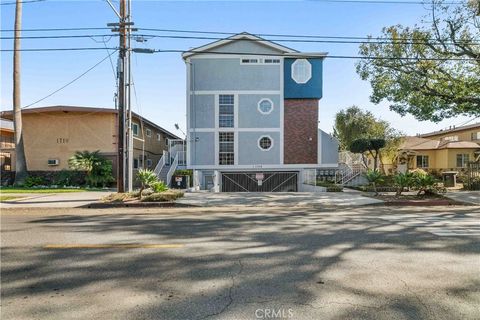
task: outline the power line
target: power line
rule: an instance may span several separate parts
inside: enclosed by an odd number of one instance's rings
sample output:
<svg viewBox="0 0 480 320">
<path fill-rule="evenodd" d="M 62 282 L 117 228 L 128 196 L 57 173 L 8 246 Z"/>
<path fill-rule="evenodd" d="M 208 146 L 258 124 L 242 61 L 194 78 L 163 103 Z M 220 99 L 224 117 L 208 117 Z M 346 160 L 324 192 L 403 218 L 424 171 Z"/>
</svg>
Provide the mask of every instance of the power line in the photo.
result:
<svg viewBox="0 0 480 320">
<path fill-rule="evenodd" d="M 39 2 L 47 1 L 45 0 L 24 0 L 26 1 L 22 1 L 19 3 L 23 4 Z M 15 2 L 2 2 L 4 3 L 0 3 L 0 5 L 14 5 L 17 3 Z"/>
<path fill-rule="evenodd" d="M 467 62 L 476 61 L 476 59 L 456 58 L 432 58 L 410 57 L 386 57 L 364 56 L 333 55 L 327 55 L 323 56 L 320 56 L 320 58 L 341 59 L 353 59 L 376 60 L 396 60 L 419 61 L 460 61 Z M 276 55 L 271 53 L 267 54 L 246 52 L 231 52 L 209 51 L 189 50 L 171 49 L 159 50 L 152 50 L 152 53 L 192 53 L 207 54 L 230 55 L 259 56 L 274 56 Z M 310 54 L 304 54 L 301 53 L 297 54 L 292 54 L 291 57 L 296 57 L 300 56 L 308 58 L 310 57 L 312 58 L 319 57 L 318 55 Z M 289 54 L 287 53 L 282 55 L 288 58 Z"/>
<path fill-rule="evenodd" d="M 243 38 L 245 39 L 238 39 L 243 41 L 258 42 L 283 42 L 306 43 L 319 43 L 342 44 L 405 44 L 410 45 L 433 43 L 440 43 L 448 45 L 452 45 L 456 43 L 452 42 L 442 42 L 434 40 L 429 42 L 430 41 L 426 41 L 414 40 L 413 41 L 407 40 L 403 40 L 393 39 L 389 40 L 379 41 L 374 38 L 371 38 L 367 41 L 338 40 L 321 40 L 299 39 L 253 39 Z M 215 37 L 195 36 L 180 36 L 158 35 L 140 34 L 137 36 L 156 38 L 179 39 L 211 40 L 225 40 L 226 38 Z M 469 44 L 476 45 L 480 44 L 480 42 L 475 42 L 463 40 L 459 40 L 458 42 L 464 44 Z"/>
<path fill-rule="evenodd" d="M 112 53 L 105 57 L 94 65 L 78 76 L 66 84 L 54 91 L 42 98 L 37 100 L 34 102 L 21 108 L 25 109 L 42 101 L 48 98 L 67 87 L 81 78 L 99 65 L 106 60 L 118 50 L 116 50 L 112 52 Z"/>
<path fill-rule="evenodd" d="M 323 40 L 311 39 L 315 37 L 303 38 L 306 36 L 297 36 L 305 39 L 241 39 L 242 41 L 259 42 L 281 42 L 304 43 L 317 43 L 340 44 L 403 44 L 407 45 L 426 44 L 438 44 L 453 45 L 457 43 L 447 41 L 441 42 L 434 39 L 428 41 L 416 40 L 405 40 L 389 38 L 373 38 L 363 37 L 367 41 L 349 40 Z M 95 42 L 94 38 L 103 37 L 101 38 L 117 36 L 119 34 L 97 34 L 95 35 L 56 35 L 11 37 L 0 36 L 0 39 L 4 40 L 19 39 L 31 39 L 35 40 L 40 39 L 57 39 L 80 38 L 92 38 Z M 170 39 L 219 40 L 224 40 L 229 38 L 219 37 L 197 36 L 162 35 L 148 34 L 137 34 L 138 37 L 155 38 Z M 480 42 L 474 42 L 474 40 L 460 40 L 456 41 L 463 44 L 479 45 Z M 332 39 L 353 39 L 353 37 L 322 36 L 323 38 Z"/>
<path fill-rule="evenodd" d="M 19 31 L 26 32 L 47 32 L 66 31 L 77 31 L 98 30 L 110 30 L 110 28 L 106 27 L 73 27 L 71 28 L 46 28 L 26 29 L 22 29 Z M 12 29 L 3 29 L 5 30 L 0 30 L 0 32 L 13 32 L 16 30 Z"/>
<path fill-rule="evenodd" d="M 0 36 L 0 39 L 4 40 L 19 39 L 53 39 L 74 38 L 83 38 L 108 37 L 119 36 L 116 34 L 97 34 L 93 35 L 55 35 L 35 36 L 21 36 L 17 37 L 11 36 Z"/>
<path fill-rule="evenodd" d="M 105 50 L 105 48 L 99 47 L 78 47 L 76 48 L 26 48 L 28 49 L 23 48 L 17 51 L 35 52 L 50 51 L 78 51 L 99 50 Z M 16 51 L 13 49 L 0 49 L 0 52 L 11 52 Z M 117 48 L 108 48 L 112 50 L 117 50 Z"/>
</svg>

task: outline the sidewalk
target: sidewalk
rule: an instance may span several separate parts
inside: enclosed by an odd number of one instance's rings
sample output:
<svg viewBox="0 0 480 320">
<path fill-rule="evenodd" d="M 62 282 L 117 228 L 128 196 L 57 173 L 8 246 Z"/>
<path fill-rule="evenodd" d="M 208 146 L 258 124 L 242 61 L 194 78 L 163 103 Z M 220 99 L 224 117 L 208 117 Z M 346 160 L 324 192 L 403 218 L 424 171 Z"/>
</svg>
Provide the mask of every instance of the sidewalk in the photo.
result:
<svg viewBox="0 0 480 320">
<path fill-rule="evenodd" d="M 384 203 L 381 200 L 365 197 L 359 193 L 347 192 L 300 193 L 301 192 L 289 193 L 219 193 L 197 192 L 185 193 L 185 197 L 178 200 L 177 203 L 188 205 L 204 207 L 217 206 L 258 206 L 277 207 L 286 206 L 290 207 L 299 206 L 359 206 L 373 204 Z"/>
<path fill-rule="evenodd" d="M 0 208 L 53 208 L 51 207 L 60 208 L 58 207 L 71 208 L 80 207 L 98 201 L 103 197 L 111 193 L 111 191 L 87 191 L 85 192 L 81 192 L 42 194 L 10 194 L 25 197 L 0 203 Z"/>
<path fill-rule="evenodd" d="M 456 191 L 450 192 L 450 191 L 443 195 L 450 199 L 461 202 L 468 203 L 466 204 L 480 205 L 480 191 Z"/>
</svg>

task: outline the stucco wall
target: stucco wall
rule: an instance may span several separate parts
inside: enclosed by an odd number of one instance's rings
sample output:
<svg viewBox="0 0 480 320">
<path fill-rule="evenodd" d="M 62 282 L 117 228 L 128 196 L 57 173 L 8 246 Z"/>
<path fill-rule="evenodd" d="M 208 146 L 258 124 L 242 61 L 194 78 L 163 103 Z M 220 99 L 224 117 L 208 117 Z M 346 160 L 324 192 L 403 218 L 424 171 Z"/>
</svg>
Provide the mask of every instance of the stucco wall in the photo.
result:
<svg viewBox="0 0 480 320">
<path fill-rule="evenodd" d="M 238 126 L 241 128 L 280 128 L 280 95 L 262 95 L 254 94 L 250 95 L 244 94 L 239 95 Z M 268 114 L 262 114 L 258 109 L 258 103 L 264 98 L 270 99 L 273 103 L 273 110 Z"/>
<path fill-rule="evenodd" d="M 195 82 L 194 87 L 194 91 L 201 90 L 280 90 L 280 65 L 250 65 L 240 64 L 240 58 L 194 59 L 191 60 L 193 66 L 192 76 Z"/>
<path fill-rule="evenodd" d="M 189 151 L 189 164 L 194 165 L 215 165 L 215 136 L 214 132 L 191 132 L 188 139 L 189 143 L 188 145 Z"/>
<path fill-rule="evenodd" d="M 280 136 L 279 132 L 238 132 L 238 139 L 239 148 L 238 163 L 240 165 L 250 165 L 273 164 L 280 164 Z M 273 147 L 267 151 L 261 150 L 258 146 L 258 140 L 263 136 L 270 136 L 273 141 Z"/>
</svg>

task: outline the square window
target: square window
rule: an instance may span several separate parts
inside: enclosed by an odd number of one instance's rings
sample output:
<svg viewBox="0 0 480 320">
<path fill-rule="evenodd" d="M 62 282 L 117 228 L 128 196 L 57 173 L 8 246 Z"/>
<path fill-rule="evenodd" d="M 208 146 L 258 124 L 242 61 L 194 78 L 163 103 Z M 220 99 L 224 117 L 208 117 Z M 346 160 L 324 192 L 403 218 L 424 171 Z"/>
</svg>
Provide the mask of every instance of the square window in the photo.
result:
<svg viewBox="0 0 480 320">
<path fill-rule="evenodd" d="M 151 137 L 152 136 L 152 132 L 150 128 L 149 130 L 147 127 L 146 131 L 146 135 L 147 137 Z"/>
</svg>

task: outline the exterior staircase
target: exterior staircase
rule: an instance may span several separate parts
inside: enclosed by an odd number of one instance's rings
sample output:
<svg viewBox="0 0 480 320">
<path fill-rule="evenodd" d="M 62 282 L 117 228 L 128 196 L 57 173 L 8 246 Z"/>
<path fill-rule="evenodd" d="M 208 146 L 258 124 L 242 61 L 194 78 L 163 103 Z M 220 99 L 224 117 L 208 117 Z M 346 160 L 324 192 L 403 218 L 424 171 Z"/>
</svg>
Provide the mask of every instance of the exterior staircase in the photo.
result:
<svg viewBox="0 0 480 320">
<path fill-rule="evenodd" d="M 350 153 L 342 152 L 339 158 L 339 169 L 336 174 L 335 179 L 335 184 L 340 184 L 346 186 L 357 186 L 363 184 L 367 182 L 364 174 L 367 170 L 361 159 Z"/>
<path fill-rule="evenodd" d="M 168 173 L 170 170 L 171 166 L 167 164 L 165 164 L 161 169 L 157 176 L 159 179 L 159 180 L 164 182 L 165 184 L 170 185 L 170 181 L 166 181 L 168 180 Z"/>
</svg>

